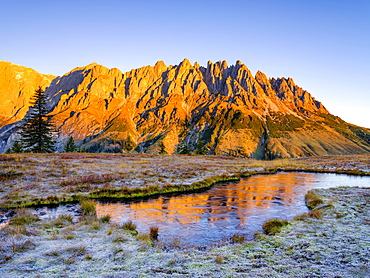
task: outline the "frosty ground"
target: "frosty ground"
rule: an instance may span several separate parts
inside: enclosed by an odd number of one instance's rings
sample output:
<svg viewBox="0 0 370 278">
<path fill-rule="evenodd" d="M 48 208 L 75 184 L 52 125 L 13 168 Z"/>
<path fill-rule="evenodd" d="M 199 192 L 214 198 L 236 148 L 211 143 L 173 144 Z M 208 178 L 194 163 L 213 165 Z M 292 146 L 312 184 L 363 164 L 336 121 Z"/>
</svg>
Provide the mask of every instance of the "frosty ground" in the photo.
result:
<svg viewBox="0 0 370 278">
<path fill-rule="evenodd" d="M 138 234 L 132 229 L 126 229 L 123 224 L 114 224 L 90 215 L 83 216 L 78 222 L 64 215 L 54 219 L 39 221 L 28 214 L 26 209 L 17 209 L 18 220 L 2 229 L 0 233 L 0 277 L 228 277 L 370 277 L 370 190 L 363 188 L 336 188 L 314 191 L 325 204 L 310 213 L 298 216 L 274 236 L 257 234 L 254 242 L 248 242 L 237 239 L 226 239 L 206 248 L 184 246 L 180 241 L 164 242 L 151 239 L 148 233 Z M 93 187 L 81 192 L 82 195 L 103 186 L 118 187 L 132 179 L 136 186 L 149 186 L 155 183 L 194 183 L 221 173 L 235 177 L 239 173 L 264 171 L 274 168 L 287 170 L 332 171 L 365 174 L 369 172 L 370 157 L 366 155 L 287 160 L 271 162 L 262 162 L 233 158 L 214 157 L 158 156 L 139 156 L 125 162 L 124 156 L 84 156 L 71 159 L 61 155 L 21 155 L 2 160 L 2 173 L 19 172 L 23 174 L 4 176 L 1 182 L 3 208 L 20 200 L 29 200 L 38 194 L 47 197 L 50 191 L 59 196 L 69 193 L 62 181 L 81 180 L 80 176 L 114 174 L 128 177 L 98 183 L 70 183 L 72 188 L 87 184 Z M 8 202 L 13 193 L 17 196 L 16 201 Z M 57 163 L 61 163 L 65 169 L 57 171 Z M 26 188 L 30 188 L 25 196 L 21 194 Z"/>
</svg>

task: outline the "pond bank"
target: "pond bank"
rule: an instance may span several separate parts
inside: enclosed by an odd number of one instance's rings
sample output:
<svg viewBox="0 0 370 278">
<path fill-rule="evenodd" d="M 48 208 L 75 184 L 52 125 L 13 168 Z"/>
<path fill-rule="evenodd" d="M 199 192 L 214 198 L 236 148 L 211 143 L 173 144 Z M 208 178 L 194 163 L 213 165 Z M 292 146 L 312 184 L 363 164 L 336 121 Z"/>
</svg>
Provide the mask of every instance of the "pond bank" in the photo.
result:
<svg viewBox="0 0 370 278">
<path fill-rule="evenodd" d="M 164 243 L 151 240 L 148 234 L 135 235 L 129 230 L 125 230 L 119 225 L 105 223 L 101 220 L 86 219 L 75 223 L 66 217 L 46 221 L 37 221 L 20 225 L 11 225 L 5 230 L 1 231 L 0 262 L 0 277 L 166 277 L 368 277 L 370 273 L 370 189 L 360 188 L 336 188 L 313 191 L 328 205 L 318 213 L 302 215 L 297 217 L 276 236 L 258 235 L 255 242 L 232 243 L 232 241 L 219 242 L 206 248 L 185 247 L 179 242 Z"/>
<path fill-rule="evenodd" d="M 268 174 L 280 171 L 299 171 L 329 173 L 338 173 L 354 175 L 370 175 L 370 154 L 358 155 L 322 157 L 260 161 L 230 157 L 215 156 L 155 155 L 124 155 L 102 154 L 19 154 L 17 155 L 0 155 L 0 180 L 1 184 L 0 197 L 0 208 L 10 208 L 78 202 L 83 199 L 120 199 L 125 200 L 146 198 L 166 194 L 193 192 L 206 189 L 219 182 L 234 181 L 257 174 Z"/>
</svg>

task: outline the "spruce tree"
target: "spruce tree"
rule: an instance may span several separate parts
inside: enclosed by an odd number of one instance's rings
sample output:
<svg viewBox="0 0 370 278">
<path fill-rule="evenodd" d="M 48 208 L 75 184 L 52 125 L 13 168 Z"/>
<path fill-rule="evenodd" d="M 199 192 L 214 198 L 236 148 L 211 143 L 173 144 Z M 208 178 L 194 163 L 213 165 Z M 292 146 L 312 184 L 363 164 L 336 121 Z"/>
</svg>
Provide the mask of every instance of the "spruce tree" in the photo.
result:
<svg viewBox="0 0 370 278">
<path fill-rule="evenodd" d="M 53 138 L 54 127 L 47 118 L 46 114 L 48 113 L 47 106 L 47 100 L 43 90 L 40 86 L 36 91 L 36 92 L 32 99 L 32 104 L 33 106 L 30 113 L 25 119 L 26 121 L 22 127 L 20 132 L 21 138 L 21 142 L 25 151 L 28 151 L 36 153 L 50 153 L 55 152 L 55 146 L 56 142 Z"/>
<path fill-rule="evenodd" d="M 190 153 L 190 149 L 189 148 L 185 143 L 186 142 L 181 142 L 177 147 L 177 153 L 180 154 L 188 154 Z"/>
<path fill-rule="evenodd" d="M 22 153 L 24 152 L 23 147 L 20 141 L 18 140 L 16 140 L 11 148 L 9 148 L 6 152 L 7 154 L 16 153 Z"/>
<path fill-rule="evenodd" d="M 160 150 L 159 149 L 159 154 L 167 154 L 166 148 L 163 142 L 164 141 L 160 142 L 159 146 Z"/>
<path fill-rule="evenodd" d="M 198 136 L 197 144 L 196 147 L 195 154 L 201 155 L 205 155 L 207 154 L 207 150 L 205 149 L 205 145 L 203 140 L 202 140 L 200 136 Z"/>
<path fill-rule="evenodd" d="M 75 142 L 72 136 L 70 136 L 64 148 L 64 151 L 67 152 L 75 152 L 77 149 L 77 145 L 76 147 Z"/>
</svg>

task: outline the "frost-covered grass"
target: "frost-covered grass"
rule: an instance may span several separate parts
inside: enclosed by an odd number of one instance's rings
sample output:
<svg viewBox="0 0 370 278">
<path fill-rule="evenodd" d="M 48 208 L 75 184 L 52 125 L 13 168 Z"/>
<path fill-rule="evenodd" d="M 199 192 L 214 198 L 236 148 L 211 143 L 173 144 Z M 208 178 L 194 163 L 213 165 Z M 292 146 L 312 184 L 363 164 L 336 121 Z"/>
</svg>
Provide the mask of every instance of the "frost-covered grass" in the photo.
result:
<svg viewBox="0 0 370 278">
<path fill-rule="evenodd" d="M 51 220 L 37 220 L 25 210 L 18 210 L 11 223 L 0 231 L 0 277 L 370 277 L 370 271 L 370 200 L 369 189 L 351 188 L 337 188 L 330 190 L 316 190 L 307 198 L 316 202 L 317 208 L 303 215 L 299 215 L 275 236 L 257 235 L 255 242 L 247 242 L 243 237 L 236 235 L 229 240 L 206 248 L 186 247 L 178 240 L 167 242 L 156 241 L 155 230 L 142 234 L 136 232 L 135 223 L 113 224 L 106 218 L 97 219 L 94 212 L 84 216 L 77 222 L 69 215 L 61 215 Z M 57 203 L 67 201 L 77 201 L 100 196 L 143 196 L 165 192 L 173 192 L 196 188 L 207 187 L 220 180 L 236 179 L 253 174 L 274 172 L 279 170 L 347 173 L 355 175 L 370 175 L 370 155 L 361 155 L 258 161 L 239 158 L 215 156 L 121 155 L 93 154 L 21 154 L 17 155 L 0 155 L 0 207 L 14 207 L 40 203 Z M 92 211 L 92 207 L 86 203 L 86 210 Z"/>
<path fill-rule="evenodd" d="M 62 216 L 63 225 L 57 225 L 56 219 L 29 222 L 20 224 L 12 224 L 0 232 L 0 277 L 156 277 L 370 277 L 370 189 L 360 188 L 315 189 L 314 193 L 325 203 L 310 212 L 320 211 L 319 218 L 313 213 L 297 217 L 274 236 L 259 234 L 254 242 L 232 240 L 207 248 L 183 247 L 181 242 L 164 243 L 160 241 L 152 240 L 149 233 L 137 235 L 119 225 L 104 222 L 92 217 L 73 222 Z M 21 226 L 30 233 L 18 233 L 14 232 L 16 226 Z"/>
<path fill-rule="evenodd" d="M 354 175 L 370 175 L 370 154 L 343 156 L 316 157 L 295 159 L 285 159 L 270 161 L 262 161 L 240 158 L 217 156 L 176 155 L 114 154 L 82 154 L 24 154 L 0 155 L 0 207 L 4 208 L 69 202 L 92 198 L 135 198 L 168 193 L 191 191 L 207 188 L 220 181 L 233 180 L 259 173 L 271 173 L 281 170 L 292 171 L 331 172 L 346 173 Z"/>
</svg>

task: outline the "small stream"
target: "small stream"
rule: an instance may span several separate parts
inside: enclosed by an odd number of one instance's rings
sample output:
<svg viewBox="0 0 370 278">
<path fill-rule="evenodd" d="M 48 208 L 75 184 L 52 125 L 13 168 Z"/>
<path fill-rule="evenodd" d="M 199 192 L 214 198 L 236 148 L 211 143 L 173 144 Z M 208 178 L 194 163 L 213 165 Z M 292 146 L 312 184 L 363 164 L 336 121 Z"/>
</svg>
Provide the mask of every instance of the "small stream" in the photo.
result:
<svg viewBox="0 0 370 278">
<path fill-rule="evenodd" d="M 304 201 L 304 195 L 309 190 L 319 188 L 328 188 L 342 186 L 349 186 L 370 187 L 370 177 L 363 177 L 333 174 L 292 172 L 280 172 L 272 175 L 258 175 L 243 179 L 238 182 L 232 182 L 216 185 L 203 193 L 183 194 L 177 196 L 169 197 L 165 196 L 141 201 L 129 202 L 97 202 L 97 213 L 98 217 L 110 214 L 112 222 L 121 223 L 131 220 L 136 224 L 139 232 L 148 233 L 150 226 L 159 227 L 159 239 L 166 241 L 178 239 L 188 244 L 205 245 L 222 239 L 229 238 L 235 234 L 243 234 L 247 239 L 252 240 L 255 232 L 262 232 L 262 225 L 267 219 L 274 218 L 291 220 L 294 216 L 308 211 Z M 79 213 L 78 206 L 73 205 L 54 208 L 42 208 L 36 209 L 37 214 L 41 215 L 41 218 L 55 217 L 59 214 L 71 213 L 77 218 Z"/>
</svg>

